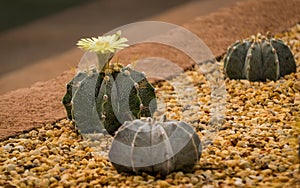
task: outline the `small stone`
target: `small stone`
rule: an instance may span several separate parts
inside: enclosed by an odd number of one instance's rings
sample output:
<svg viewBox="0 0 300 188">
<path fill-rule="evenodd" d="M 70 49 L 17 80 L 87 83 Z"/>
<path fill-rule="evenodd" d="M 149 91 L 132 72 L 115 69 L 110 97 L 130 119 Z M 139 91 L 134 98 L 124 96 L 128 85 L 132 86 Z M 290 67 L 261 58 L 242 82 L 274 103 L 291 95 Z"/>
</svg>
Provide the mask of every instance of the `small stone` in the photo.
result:
<svg viewBox="0 0 300 188">
<path fill-rule="evenodd" d="M 187 184 L 185 184 L 185 188 L 193 188 L 193 184 L 189 183 Z"/>
<path fill-rule="evenodd" d="M 8 152 L 10 152 L 11 151 L 13 147 L 10 145 L 6 145 L 1 147 Z"/>
<path fill-rule="evenodd" d="M 161 188 L 166 188 L 170 186 L 170 185 L 167 181 L 163 180 L 158 180 L 157 183 Z"/>
<path fill-rule="evenodd" d="M 248 177 L 250 174 L 250 172 L 246 170 L 245 170 L 238 172 L 236 175 L 242 178 Z"/>
<path fill-rule="evenodd" d="M 198 182 L 199 181 L 197 177 L 193 176 L 191 178 L 191 183 L 194 185 L 196 185 Z"/>
<path fill-rule="evenodd" d="M 41 164 L 40 163 L 39 159 L 34 159 L 33 164 L 37 165 Z"/>
<path fill-rule="evenodd" d="M 14 148 L 18 150 L 21 152 L 23 152 L 25 149 L 23 146 L 19 145 Z"/>
<path fill-rule="evenodd" d="M 9 172 L 14 171 L 16 169 L 16 165 L 12 164 L 8 164 L 6 167 L 6 170 Z"/>
<path fill-rule="evenodd" d="M 64 181 L 68 180 L 70 177 L 70 176 L 67 172 L 65 175 L 64 173 L 61 177 L 61 180 Z"/>
<path fill-rule="evenodd" d="M 279 165 L 278 170 L 279 172 L 283 172 L 286 171 L 287 168 L 283 165 Z"/>
<path fill-rule="evenodd" d="M 56 183 L 58 181 L 55 177 L 50 177 L 49 182 L 51 183 L 49 184 Z"/>
<path fill-rule="evenodd" d="M 243 186 L 244 184 L 242 179 L 238 178 L 236 178 L 234 182 L 235 185 L 238 186 Z"/>
<path fill-rule="evenodd" d="M 300 81 L 296 81 L 298 82 L 294 82 L 293 87 L 296 91 L 300 91 Z"/>
<path fill-rule="evenodd" d="M 226 174 L 223 172 L 215 172 L 214 175 L 215 178 L 218 179 L 222 179 L 226 177 Z"/>
<path fill-rule="evenodd" d="M 183 172 L 179 171 L 181 172 L 177 172 L 175 175 L 175 179 L 179 179 L 184 176 Z"/>
<path fill-rule="evenodd" d="M 225 164 L 229 167 L 234 167 L 238 165 L 239 163 L 239 161 L 237 160 L 227 160 L 229 161 L 225 161 Z"/>
<path fill-rule="evenodd" d="M 247 147 L 247 144 L 249 144 L 245 141 L 238 141 L 237 146 L 240 147 Z"/>
<path fill-rule="evenodd" d="M 266 170 L 262 170 L 261 173 L 265 176 L 272 174 L 272 170 L 270 169 L 264 169 Z"/>
<path fill-rule="evenodd" d="M 289 177 L 280 175 L 281 176 L 277 176 L 277 179 L 281 182 L 287 182 L 291 179 Z"/>
<path fill-rule="evenodd" d="M 239 164 L 239 166 L 243 169 L 251 168 L 250 167 L 250 163 L 249 162 L 245 160 L 241 160 Z"/>
<path fill-rule="evenodd" d="M 214 188 L 216 186 L 210 185 L 206 185 L 202 186 L 202 188 Z"/>
<path fill-rule="evenodd" d="M 269 168 L 273 171 L 277 171 L 277 169 L 278 169 L 276 165 L 272 164 L 269 164 L 268 167 Z"/>
</svg>

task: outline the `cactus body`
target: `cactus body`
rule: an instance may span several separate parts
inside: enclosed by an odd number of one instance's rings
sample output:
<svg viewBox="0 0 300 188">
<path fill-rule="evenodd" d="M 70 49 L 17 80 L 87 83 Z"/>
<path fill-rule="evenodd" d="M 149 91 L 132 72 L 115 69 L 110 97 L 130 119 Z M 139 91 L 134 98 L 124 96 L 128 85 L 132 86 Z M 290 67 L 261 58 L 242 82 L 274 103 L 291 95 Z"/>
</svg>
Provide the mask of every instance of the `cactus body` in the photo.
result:
<svg viewBox="0 0 300 188">
<path fill-rule="evenodd" d="M 67 91 L 65 95 L 62 100 L 62 102 L 66 110 L 68 119 L 74 120 L 78 129 L 83 133 L 106 132 L 99 125 L 101 123 L 95 108 L 95 87 L 97 84 L 97 79 L 99 75 L 95 68 L 91 70 L 87 71 L 78 72 L 74 77 L 67 85 Z"/>
<path fill-rule="evenodd" d="M 97 92 L 96 101 L 97 111 L 102 122 L 107 131 L 112 135 L 120 127 L 122 123 L 126 121 L 131 120 L 142 117 L 151 117 L 151 115 L 156 109 L 155 91 L 153 87 L 147 80 L 144 74 L 140 72 L 134 70 L 129 67 L 122 67 L 121 69 L 111 68 L 111 73 L 103 75 L 98 78 L 98 83 L 102 84 Z"/>
<path fill-rule="evenodd" d="M 106 67 L 100 72 L 95 68 L 85 72 L 79 72 L 67 85 L 67 91 L 62 101 L 66 109 L 68 118 L 75 121 L 76 126 L 84 133 L 103 132 L 102 127 L 104 127 L 108 133 L 113 135 L 117 129 L 121 126 L 124 121 L 131 120 L 142 117 L 150 117 L 152 112 L 156 111 L 156 101 L 154 88 L 147 80 L 144 74 L 127 67 L 126 68 L 119 64 Z"/>
<path fill-rule="evenodd" d="M 281 77 L 296 71 L 296 64 L 292 53 L 288 47 L 280 40 L 268 37 L 264 37 L 259 34 L 250 40 L 242 41 L 238 41 L 231 46 L 228 50 L 224 60 L 224 71 L 226 76 L 232 79 L 247 79 L 251 81 L 264 81 L 268 79 L 275 81 Z"/>
<path fill-rule="evenodd" d="M 198 135 L 194 132 L 193 128 L 184 122 L 176 121 L 166 121 L 156 122 L 149 118 L 150 119 L 128 121 L 123 124 L 118 131 L 113 141 L 109 155 L 110 160 L 118 172 L 136 173 L 137 174 L 144 172 L 151 174 L 160 174 L 164 176 L 174 171 L 191 172 L 195 164 L 199 159 L 201 155 L 202 149 L 201 143 Z"/>
</svg>

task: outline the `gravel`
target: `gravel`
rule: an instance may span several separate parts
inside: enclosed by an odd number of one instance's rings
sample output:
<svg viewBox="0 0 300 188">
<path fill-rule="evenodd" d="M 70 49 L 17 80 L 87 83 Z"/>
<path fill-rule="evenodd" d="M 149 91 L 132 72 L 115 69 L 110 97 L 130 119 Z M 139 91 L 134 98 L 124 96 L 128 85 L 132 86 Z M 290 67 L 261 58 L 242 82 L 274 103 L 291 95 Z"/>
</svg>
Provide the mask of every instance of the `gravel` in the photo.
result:
<svg viewBox="0 0 300 188">
<path fill-rule="evenodd" d="M 172 186 L 191 187 L 295 187 L 300 185 L 300 180 L 298 150 L 298 142 L 300 131 L 300 25 L 298 24 L 286 32 L 276 35 L 284 40 L 291 48 L 295 56 L 297 64 L 297 72 L 286 76 L 277 81 L 257 82 L 251 82 L 244 80 L 225 80 L 227 93 L 227 105 L 225 121 L 215 134 L 213 142 L 204 149 L 202 156 L 193 173 L 174 172 L 166 177 L 152 176 L 145 174 L 138 175 L 118 174 L 106 156 L 112 139 L 109 135 L 89 135 L 85 140 L 78 132 L 71 121 L 63 120 L 52 125 L 48 124 L 40 128 L 18 136 L 0 142 L 0 186 L 7 187 L 98 187 L 106 186 L 113 187 L 168 187 Z M 201 139 L 205 140 L 210 118 L 210 89 L 203 76 L 193 69 L 185 72 L 190 78 L 195 90 L 198 94 L 195 103 L 191 102 L 187 105 L 178 104 L 174 87 L 169 83 L 163 82 L 156 85 L 160 99 L 165 102 L 167 117 L 174 119 L 184 119 L 194 127 Z"/>
</svg>

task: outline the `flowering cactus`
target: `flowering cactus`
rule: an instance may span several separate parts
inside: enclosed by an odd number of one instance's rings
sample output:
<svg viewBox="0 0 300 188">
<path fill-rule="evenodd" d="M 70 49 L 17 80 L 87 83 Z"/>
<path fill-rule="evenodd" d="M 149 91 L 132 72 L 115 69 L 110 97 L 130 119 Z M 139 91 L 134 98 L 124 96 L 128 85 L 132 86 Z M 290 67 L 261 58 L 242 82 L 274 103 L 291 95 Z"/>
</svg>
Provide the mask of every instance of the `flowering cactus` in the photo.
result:
<svg viewBox="0 0 300 188">
<path fill-rule="evenodd" d="M 125 67 L 119 63 L 109 64 L 116 50 L 129 46 L 123 43 L 128 39 L 120 37 L 121 33 L 119 32 L 110 36 L 103 36 L 95 38 L 81 39 L 77 44 L 80 48 L 97 54 L 99 65 L 94 66 L 78 72 L 72 80 L 67 85 L 67 91 L 62 101 L 66 109 L 68 118 L 74 120 L 79 129 L 85 133 L 103 132 L 99 123 L 102 124 L 108 133 L 113 135 L 118 129 L 124 121 L 131 120 L 142 117 L 150 117 L 152 113 L 156 110 L 156 100 L 155 91 L 152 85 L 146 79 L 145 74 L 134 70 L 129 66 Z"/>
</svg>

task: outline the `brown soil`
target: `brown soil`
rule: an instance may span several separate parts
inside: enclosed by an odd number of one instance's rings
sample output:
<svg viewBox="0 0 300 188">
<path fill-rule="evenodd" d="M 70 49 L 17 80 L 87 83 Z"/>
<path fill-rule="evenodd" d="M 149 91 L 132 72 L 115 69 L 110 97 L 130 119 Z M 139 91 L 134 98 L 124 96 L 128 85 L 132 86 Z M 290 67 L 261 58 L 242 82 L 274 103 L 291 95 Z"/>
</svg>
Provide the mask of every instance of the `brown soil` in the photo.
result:
<svg viewBox="0 0 300 188">
<path fill-rule="evenodd" d="M 206 16 L 197 17 L 187 23 L 183 24 L 183 26 L 195 33 L 204 41 L 216 56 L 219 56 L 226 52 L 226 47 L 236 40 L 247 37 L 258 32 L 264 33 L 268 31 L 275 33 L 281 32 L 292 26 L 300 21 L 299 0 L 288 0 L 284 1 L 272 0 L 251 0 L 241 3 L 236 6 L 224 9 Z M 32 87 L 13 91 L 0 96 L 0 139 L 4 139 L 42 125 L 48 123 L 52 123 L 67 116 L 60 101 L 65 91 L 65 84 L 71 79 L 74 74 L 72 71 L 66 71 L 61 75 L 51 80 L 34 84 Z M 179 55 L 176 58 L 176 62 L 183 67 L 186 67 L 187 57 Z M 144 56 L 151 50 L 144 46 L 143 51 L 139 52 L 140 58 Z M 126 54 L 130 58 L 134 51 L 127 50 Z M 168 54 L 164 53 L 164 56 L 172 58 L 173 51 Z M 134 58 L 138 58 L 136 55 Z"/>
<path fill-rule="evenodd" d="M 90 1 L 83 5 L 77 6 L 54 15 L 36 21 L 31 23 L 0 34 L 0 43 L 8 44 L 4 46 L 0 46 L 0 50 L 2 53 L 0 57 L 0 95 L 13 90 L 29 87 L 36 82 L 45 81 L 58 76 L 63 72 L 77 66 L 79 60 L 82 55 L 81 51 L 74 45 L 78 39 L 84 36 L 91 36 L 100 35 L 114 28 L 146 18 L 146 20 L 156 20 L 181 25 L 194 18 L 214 12 L 221 8 L 233 6 L 236 2 L 247 1 L 245 0 L 226 0 L 226 2 L 222 0 L 165 0 L 162 2 L 158 0 L 131 0 L 129 5 L 126 1 L 121 3 L 117 0 L 103 0 L 99 1 Z M 103 11 L 99 11 L 99 7 L 105 7 Z M 164 11 L 157 15 L 155 13 Z M 83 11 L 87 13 L 82 16 Z M 181 5 L 173 7 L 175 4 Z M 136 9 L 144 11 L 135 11 Z M 148 17 L 151 13 L 152 17 Z M 106 23 L 104 24 L 96 24 L 98 23 Z M 171 6 L 167 8 L 166 5 Z"/>
</svg>

